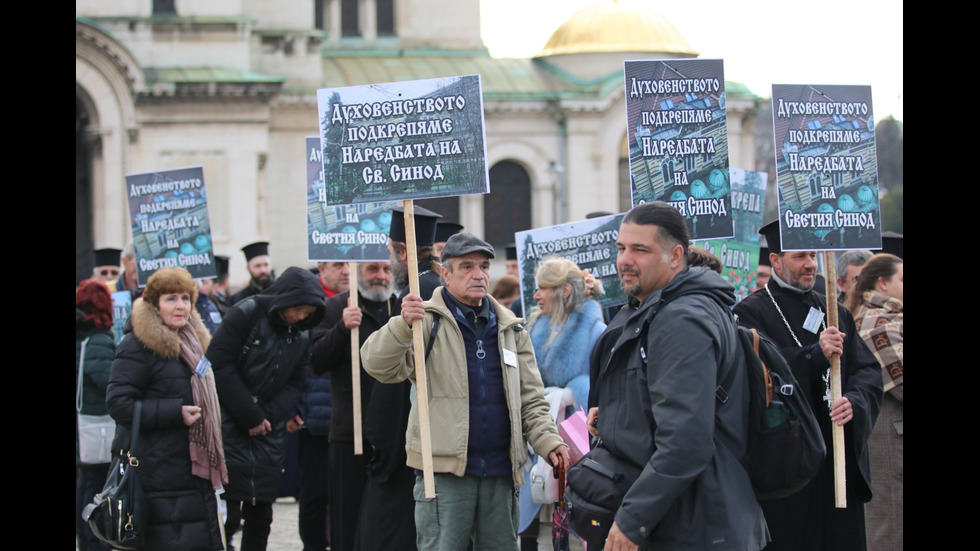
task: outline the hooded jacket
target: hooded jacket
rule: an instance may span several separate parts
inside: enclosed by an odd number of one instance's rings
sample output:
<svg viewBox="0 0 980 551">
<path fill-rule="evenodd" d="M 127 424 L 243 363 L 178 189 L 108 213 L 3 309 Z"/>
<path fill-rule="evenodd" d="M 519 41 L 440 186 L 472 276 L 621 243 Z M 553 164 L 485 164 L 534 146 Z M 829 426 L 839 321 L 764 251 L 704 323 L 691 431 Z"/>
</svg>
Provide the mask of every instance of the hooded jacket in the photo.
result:
<svg viewBox="0 0 980 551">
<path fill-rule="evenodd" d="M 609 451 L 644 468 L 614 518 L 618 526 L 630 540 L 655 549 L 684 550 L 716 549 L 750 551 L 761 549 L 769 540 L 767 528 L 747 473 L 739 459 L 745 457 L 748 433 L 748 386 L 743 355 L 730 309 L 734 302 L 733 287 L 714 272 L 704 268 L 684 268 L 664 288 L 648 295 L 622 326 L 612 323 L 612 331 L 621 331 L 611 348 L 600 358 L 597 386 L 599 434 Z M 737 369 L 727 402 L 721 404 L 715 396 L 719 375 L 731 369 Z"/>
<path fill-rule="evenodd" d="M 213 550 L 222 548 L 215 495 L 210 481 L 191 474 L 189 431 L 183 420 L 182 405 L 194 405 L 190 380 L 193 375 L 190 369 L 180 358 L 180 342 L 178 333 L 165 326 L 156 308 L 138 299 L 134 303 L 125 331 L 126 335 L 117 347 L 106 391 L 107 408 L 117 425 L 112 448 L 114 452 L 129 447 L 133 413 L 136 400 L 142 400 L 141 425 L 137 449 L 138 469 L 148 512 L 145 550 Z M 189 320 L 203 349 L 208 347 L 210 334 L 194 310 Z"/>
<path fill-rule="evenodd" d="M 216 387 L 222 408 L 222 431 L 229 478 L 225 496 L 228 500 L 273 502 L 278 495 L 285 456 L 285 424 L 302 393 L 310 363 L 310 330 L 323 318 L 325 296 L 317 277 L 307 270 L 291 266 L 264 291 L 237 304 L 230 309 L 216 332 L 206 355 L 214 370 Z M 287 324 L 280 314 L 284 309 L 303 305 L 316 306 L 314 313 L 294 325 Z M 248 431 L 264 421 L 269 420 L 273 430 L 263 436 L 250 436 Z"/>
</svg>

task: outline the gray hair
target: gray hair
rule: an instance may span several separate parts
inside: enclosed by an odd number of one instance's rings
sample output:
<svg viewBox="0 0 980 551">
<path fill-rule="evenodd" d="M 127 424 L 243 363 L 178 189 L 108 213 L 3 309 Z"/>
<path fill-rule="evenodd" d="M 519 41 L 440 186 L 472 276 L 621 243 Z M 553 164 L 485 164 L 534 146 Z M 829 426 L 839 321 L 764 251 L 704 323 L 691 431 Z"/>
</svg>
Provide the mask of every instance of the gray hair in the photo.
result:
<svg viewBox="0 0 980 551">
<path fill-rule="evenodd" d="M 850 266 L 863 266 L 873 256 L 871 252 L 867 250 L 848 250 L 837 257 L 836 272 L 837 279 L 845 279 L 847 276 L 847 268 Z"/>
</svg>

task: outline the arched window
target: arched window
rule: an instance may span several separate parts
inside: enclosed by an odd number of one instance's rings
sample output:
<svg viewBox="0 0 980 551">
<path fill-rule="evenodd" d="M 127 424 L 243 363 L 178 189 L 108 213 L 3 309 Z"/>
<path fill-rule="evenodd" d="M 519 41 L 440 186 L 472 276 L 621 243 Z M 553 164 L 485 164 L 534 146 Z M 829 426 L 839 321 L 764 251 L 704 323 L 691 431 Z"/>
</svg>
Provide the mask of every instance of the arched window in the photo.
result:
<svg viewBox="0 0 980 551">
<path fill-rule="evenodd" d="M 503 247 L 514 242 L 514 232 L 531 229 L 531 182 L 527 171 L 520 165 L 511 161 L 501 161 L 489 169 L 490 185 L 490 194 L 484 197 L 485 239 L 496 248 Z"/>
</svg>

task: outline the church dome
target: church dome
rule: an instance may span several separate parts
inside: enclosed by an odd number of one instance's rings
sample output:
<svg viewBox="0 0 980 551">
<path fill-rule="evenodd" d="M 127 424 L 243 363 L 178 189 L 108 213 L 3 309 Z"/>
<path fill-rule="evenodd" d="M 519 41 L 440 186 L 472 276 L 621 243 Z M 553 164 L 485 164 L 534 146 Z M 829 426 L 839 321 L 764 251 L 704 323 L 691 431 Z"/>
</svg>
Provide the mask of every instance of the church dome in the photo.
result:
<svg viewBox="0 0 980 551">
<path fill-rule="evenodd" d="M 661 14 L 637 2 L 626 0 L 604 0 L 598 4 L 584 9 L 573 15 L 556 29 L 540 53 L 535 58 L 566 54 L 623 52 L 640 52 L 663 53 L 688 56 L 698 56 L 676 27 Z"/>
</svg>

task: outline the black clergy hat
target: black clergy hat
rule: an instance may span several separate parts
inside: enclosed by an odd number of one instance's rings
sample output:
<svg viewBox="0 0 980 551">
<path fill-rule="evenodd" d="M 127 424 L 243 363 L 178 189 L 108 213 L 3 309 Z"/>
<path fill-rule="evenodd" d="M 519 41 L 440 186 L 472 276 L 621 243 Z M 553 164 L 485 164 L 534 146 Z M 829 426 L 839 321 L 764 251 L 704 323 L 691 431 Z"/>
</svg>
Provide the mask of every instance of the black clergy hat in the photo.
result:
<svg viewBox="0 0 980 551">
<path fill-rule="evenodd" d="M 226 256 L 220 255 L 215 255 L 216 268 L 217 272 L 217 277 L 221 277 L 229 273 L 229 264 L 230 258 Z"/>
<path fill-rule="evenodd" d="M 436 227 L 436 232 L 434 242 L 446 242 L 453 235 L 457 234 L 463 230 L 463 226 L 459 223 L 448 221 L 438 221 Z"/>
<path fill-rule="evenodd" d="M 245 246 L 241 249 L 245 255 L 247 262 L 255 257 L 269 254 L 269 243 L 264 241 L 260 241 Z"/>
<path fill-rule="evenodd" d="M 122 252 L 120 249 L 110 248 L 101 248 L 94 251 L 95 266 L 119 266 Z"/>
<path fill-rule="evenodd" d="M 759 265 L 772 266 L 769 258 L 770 250 L 767 246 L 761 246 L 759 253 Z"/>
<path fill-rule="evenodd" d="M 505 249 L 506 249 L 505 258 L 507 260 L 517 260 L 517 251 L 516 244 L 508 244 Z"/>
<path fill-rule="evenodd" d="M 766 224 L 759 230 L 759 234 L 766 238 L 768 248 L 770 253 L 780 254 L 782 251 L 781 247 L 779 223 L 777 219 Z M 768 252 L 765 257 L 768 261 Z M 762 255 L 760 250 L 760 260 Z"/>
<path fill-rule="evenodd" d="M 903 234 L 889 231 L 885 231 L 881 233 L 882 241 L 882 247 L 881 252 L 892 254 L 900 258 L 904 259 L 903 254 Z"/>
<path fill-rule="evenodd" d="M 415 206 L 414 211 L 416 247 L 431 246 L 435 243 L 437 221 L 442 217 L 439 214 L 419 206 Z M 406 243 L 404 207 L 397 207 L 392 210 L 391 226 L 390 224 L 389 237 L 391 241 Z"/>
</svg>

